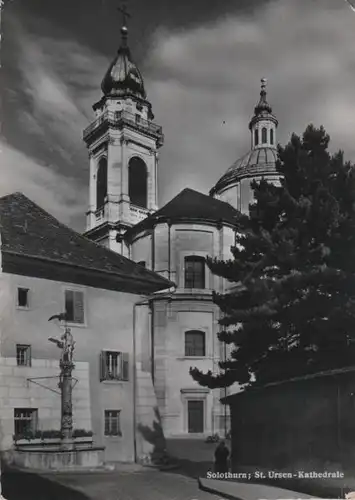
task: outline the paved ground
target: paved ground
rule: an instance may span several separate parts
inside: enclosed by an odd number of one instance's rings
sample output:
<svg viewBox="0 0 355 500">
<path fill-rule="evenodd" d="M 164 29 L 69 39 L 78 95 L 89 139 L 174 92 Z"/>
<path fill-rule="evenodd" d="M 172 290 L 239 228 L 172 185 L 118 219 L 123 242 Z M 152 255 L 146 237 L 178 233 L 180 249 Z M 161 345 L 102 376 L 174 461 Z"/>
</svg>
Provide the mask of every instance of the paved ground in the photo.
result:
<svg viewBox="0 0 355 500">
<path fill-rule="evenodd" d="M 314 496 L 292 491 L 288 489 L 278 488 L 273 486 L 258 484 L 238 482 L 225 481 L 209 479 L 201 479 L 201 483 L 203 490 L 215 493 L 217 492 L 221 495 L 224 495 L 228 498 L 232 498 L 246 500 L 257 500 L 262 499 L 269 500 L 282 499 L 280 498 L 291 500 L 316 498 Z"/>
<path fill-rule="evenodd" d="M 205 439 L 189 438 L 167 438 L 167 447 L 169 452 L 173 455 L 179 458 L 185 459 L 189 459 L 195 462 L 204 462 L 213 463 L 214 452 L 218 443 L 206 443 Z M 229 446 L 229 440 L 225 443 Z"/>
<path fill-rule="evenodd" d="M 308 495 L 285 492 L 285 488 L 298 489 L 295 485 L 282 485 L 284 489 L 259 484 L 213 481 L 208 483 L 214 492 L 200 491 L 197 478 L 206 478 L 207 470 L 212 470 L 213 464 L 213 454 L 217 444 L 206 444 L 203 440 L 181 439 L 176 439 L 168 441 L 168 451 L 179 459 L 181 468 L 166 473 L 132 464 L 124 465 L 118 463 L 115 470 L 96 472 L 63 473 L 53 474 L 36 474 L 25 472 L 11 471 L 3 475 L 3 494 L 7 500 L 64 500 L 121 500 L 221 500 L 223 493 L 227 493 L 226 497 L 242 500 L 256 500 L 260 498 L 307 498 Z M 320 493 L 319 486 L 312 492 L 305 490 L 312 495 L 325 498 L 339 498 L 339 485 L 334 490 Z"/>
<path fill-rule="evenodd" d="M 181 470 L 176 472 L 183 473 L 194 478 L 205 477 L 208 471 L 213 470 L 214 452 L 217 444 L 213 443 L 205 443 L 205 439 L 181 438 L 171 438 L 167 440 L 167 448 L 170 455 L 178 458 L 181 466 Z"/>
<path fill-rule="evenodd" d="M 164 473 L 150 469 L 146 469 L 139 472 L 125 472 L 117 471 L 110 473 L 91 473 L 84 478 L 82 474 L 61 474 L 56 476 L 56 481 L 81 493 L 88 499 L 97 500 L 207 500 L 217 500 L 221 497 L 200 490 L 196 480 L 188 477 L 170 473 Z M 70 496 L 65 496 L 66 500 L 70 500 Z"/>
</svg>

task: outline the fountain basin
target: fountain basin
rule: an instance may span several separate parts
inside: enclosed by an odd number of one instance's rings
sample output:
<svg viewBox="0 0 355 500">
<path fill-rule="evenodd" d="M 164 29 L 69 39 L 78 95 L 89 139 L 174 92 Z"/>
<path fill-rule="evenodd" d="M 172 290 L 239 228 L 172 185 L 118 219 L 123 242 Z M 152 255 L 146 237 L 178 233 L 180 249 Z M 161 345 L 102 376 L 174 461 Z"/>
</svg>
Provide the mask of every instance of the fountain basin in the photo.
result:
<svg viewBox="0 0 355 500">
<path fill-rule="evenodd" d="M 8 464 L 22 468 L 48 471 L 49 470 L 57 470 L 84 469 L 96 468 L 103 465 L 104 447 L 96 447 L 91 444 L 79 443 L 73 442 L 71 447 L 65 446 L 64 448 L 62 444 L 58 444 L 24 445 L 5 452 L 5 459 Z"/>
</svg>

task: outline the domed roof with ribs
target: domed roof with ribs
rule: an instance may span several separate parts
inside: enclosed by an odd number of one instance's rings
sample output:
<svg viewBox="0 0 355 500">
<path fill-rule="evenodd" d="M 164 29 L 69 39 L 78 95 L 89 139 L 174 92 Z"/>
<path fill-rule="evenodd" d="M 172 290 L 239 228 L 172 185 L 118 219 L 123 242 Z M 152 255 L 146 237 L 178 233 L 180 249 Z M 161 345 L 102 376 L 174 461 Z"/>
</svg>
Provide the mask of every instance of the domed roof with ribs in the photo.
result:
<svg viewBox="0 0 355 500">
<path fill-rule="evenodd" d="M 245 178 L 250 178 L 268 175 L 277 174 L 276 166 L 277 156 L 277 150 L 272 147 L 258 147 L 260 148 L 253 149 L 236 161 L 219 180 L 210 192 L 211 195 L 223 189 L 224 187 L 229 186 Z"/>
</svg>

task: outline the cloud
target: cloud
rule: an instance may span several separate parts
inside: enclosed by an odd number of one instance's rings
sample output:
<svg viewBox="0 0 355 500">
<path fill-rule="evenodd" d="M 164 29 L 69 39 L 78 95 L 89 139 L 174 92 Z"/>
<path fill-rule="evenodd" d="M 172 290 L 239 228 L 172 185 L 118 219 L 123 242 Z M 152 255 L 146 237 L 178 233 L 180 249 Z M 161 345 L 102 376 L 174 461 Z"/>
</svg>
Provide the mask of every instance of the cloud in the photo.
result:
<svg viewBox="0 0 355 500">
<path fill-rule="evenodd" d="M 10 96 L 3 125 L 4 137 L 2 144 L 2 182 L 0 194 L 15 191 L 21 191 L 66 223 L 82 231 L 85 223 L 84 218 L 88 201 L 89 163 L 85 145 L 82 140 L 82 131 L 92 119 L 91 105 L 100 95 L 98 84 L 97 68 L 105 67 L 108 63 L 104 58 L 73 40 L 51 38 L 47 36 L 32 35 L 17 18 L 9 18 L 13 37 L 15 41 L 11 47 L 16 56 L 11 59 L 16 62 L 17 79 L 13 77 Z"/>
<path fill-rule="evenodd" d="M 5 142 L 0 140 L 1 183 L 0 186 L 0 196 L 2 196 L 19 191 L 37 203 L 46 210 L 66 224 L 73 225 L 78 215 L 84 212 L 86 205 L 86 199 L 79 196 L 75 184 L 71 178 L 63 177 L 57 174 L 53 168 L 49 165 L 42 164 L 32 158 L 27 157 L 20 151 L 14 149 Z"/>
<path fill-rule="evenodd" d="M 106 59 L 83 46 L 74 40 L 55 38 L 30 34 L 18 20 L 12 20 L 16 27 L 19 58 L 18 67 L 22 77 L 23 91 L 26 96 L 31 113 L 27 116 L 28 122 L 32 120 L 32 131 L 37 132 L 41 129 L 40 135 L 48 135 L 48 142 L 53 141 L 54 136 L 59 146 L 68 152 L 63 156 L 67 160 L 71 153 L 83 152 L 82 131 L 92 118 L 91 107 L 94 101 L 100 96 L 98 74 L 101 74 L 108 63 Z"/>
<path fill-rule="evenodd" d="M 278 0 L 261 6 L 248 16 L 232 15 L 211 25 L 184 31 L 168 32 L 161 30 L 156 33 L 147 65 L 149 70 L 147 86 L 157 119 L 164 125 L 166 144 L 161 155 L 160 169 L 161 183 L 160 191 L 165 202 L 175 194 L 177 186 L 183 187 L 192 181 L 191 187 L 207 192 L 228 167 L 250 148 L 248 123 L 259 97 L 260 78 L 266 76 L 269 81 L 269 100 L 279 121 L 278 140 L 282 143 L 287 142 L 292 132 L 302 133 L 308 123 L 323 124 L 331 136 L 333 150 L 344 148 L 346 157 L 355 160 L 355 146 L 352 138 L 355 127 L 353 88 L 355 77 L 355 17 L 344 3 L 330 0 Z"/>
<path fill-rule="evenodd" d="M 187 185 L 206 193 L 234 161 L 250 148 L 248 124 L 259 97 L 260 78 L 268 77 L 268 98 L 279 121 L 278 140 L 284 145 L 292 132 L 302 133 L 308 123 L 323 124 L 331 137 L 331 150 L 343 148 L 347 159 L 355 160 L 355 145 L 353 139 L 355 124 L 353 89 L 355 78 L 355 17 L 345 3 L 338 0 L 275 0 L 264 4 L 246 15 L 237 11 L 208 24 L 181 30 L 157 30 L 147 42 L 150 47 L 140 66 L 157 121 L 164 128 L 165 144 L 161 151 L 159 171 L 159 204 L 165 203 Z M 91 109 L 92 104 L 100 98 L 100 81 L 110 60 L 73 39 L 53 37 L 41 35 L 38 28 L 35 36 L 18 21 L 13 20 L 13 30 L 17 45 L 16 64 L 21 76 L 19 92 L 26 99 L 26 106 L 16 106 L 16 127 L 8 141 L 11 146 L 6 157 L 10 164 L 21 163 L 16 169 L 8 165 L 5 173 L 10 190 L 21 190 L 25 179 L 35 201 L 50 209 L 50 198 L 54 199 L 53 211 L 67 221 L 74 215 L 81 216 L 82 230 L 84 225 L 83 208 L 88 196 L 88 160 L 85 146 L 82 141 L 82 131 L 94 118 Z M 73 192 L 79 193 L 79 203 L 70 202 Z"/>
</svg>

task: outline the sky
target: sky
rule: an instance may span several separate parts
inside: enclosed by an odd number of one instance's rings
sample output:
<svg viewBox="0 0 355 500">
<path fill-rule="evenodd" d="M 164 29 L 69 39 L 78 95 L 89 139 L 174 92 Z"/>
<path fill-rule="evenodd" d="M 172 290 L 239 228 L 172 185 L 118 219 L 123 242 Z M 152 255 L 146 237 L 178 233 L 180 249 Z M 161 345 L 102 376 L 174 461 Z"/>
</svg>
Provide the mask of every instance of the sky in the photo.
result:
<svg viewBox="0 0 355 500">
<path fill-rule="evenodd" d="M 277 141 L 286 145 L 293 131 L 300 135 L 309 123 L 324 126 L 331 138 L 330 151 L 344 150 L 346 159 L 355 162 L 355 14 L 344 0 L 145 0 L 128 0 L 129 20 L 129 45 L 134 59 L 143 75 L 149 100 L 152 104 L 156 123 L 163 126 L 165 143 L 160 152 L 158 194 L 161 207 L 186 186 L 207 193 L 233 162 L 251 148 L 248 124 L 259 98 L 261 77 L 268 79 L 268 99 L 279 122 Z M 79 231 L 85 231 L 85 214 L 88 203 L 89 164 L 86 147 L 82 139 L 82 131 L 95 118 L 91 106 L 101 98 L 100 82 L 119 45 L 121 20 L 117 8 L 120 4 L 118 0 L 5 0 L 2 16 L 1 73 L 0 195 L 20 191 L 65 223 Z"/>
</svg>

